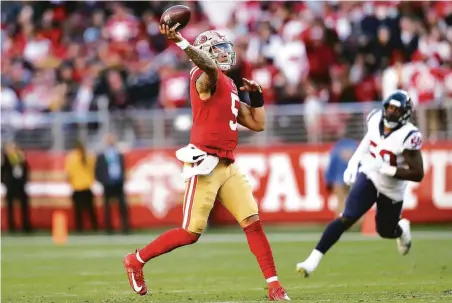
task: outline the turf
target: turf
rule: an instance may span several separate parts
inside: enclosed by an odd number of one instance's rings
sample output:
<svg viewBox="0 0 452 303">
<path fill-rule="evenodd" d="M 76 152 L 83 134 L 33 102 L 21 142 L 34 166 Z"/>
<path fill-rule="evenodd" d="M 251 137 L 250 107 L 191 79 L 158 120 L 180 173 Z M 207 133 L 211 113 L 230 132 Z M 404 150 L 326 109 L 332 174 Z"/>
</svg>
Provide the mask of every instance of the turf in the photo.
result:
<svg viewBox="0 0 452 303">
<path fill-rule="evenodd" d="M 224 232 L 208 232 L 199 243 L 175 251 L 150 262 L 145 269 L 145 276 L 153 294 L 142 297 L 135 295 L 129 287 L 121 261 L 124 254 L 147 243 L 152 236 L 142 234 L 127 236 L 73 236 L 65 246 L 54 246 L 48 236 L 28 237 L 2 237 L 2 302 L 215 302 L 267 302 L 265 285 L 257 265 L 246 244 L 245 237 L 241 234 L 228 230 Z M 403 257 L 397 253 L 394 241 L 363 237 L 356 233 L 349 233 L 327 256 L 319 268 L 310 278 L 306 279 L 297 274 L 294 269 L 296 262 L 300 261 L 309 254 L 320 233 L 316 232 L 295 233 L 278 230 L 269 234 L 278 268 L 280 279 L 294 302 L 452 302 L 452 231 L 415 231 L 413 249 L 409 256 Z"/>
</svg>

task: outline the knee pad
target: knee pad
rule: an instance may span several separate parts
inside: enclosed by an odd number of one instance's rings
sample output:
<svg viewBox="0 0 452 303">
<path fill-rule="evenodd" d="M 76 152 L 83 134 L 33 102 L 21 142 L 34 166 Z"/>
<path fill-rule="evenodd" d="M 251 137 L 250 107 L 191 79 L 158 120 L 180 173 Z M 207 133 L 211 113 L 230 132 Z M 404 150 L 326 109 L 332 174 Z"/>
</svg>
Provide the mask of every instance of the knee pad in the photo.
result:
<svg viewBox="0 0 452 303">
<path fill-rule="evenodd" d="M 197 234 L 201 235 L 206 227 L 207 225 L 207 221 L 202 219 L 195 219 L 190 221 L 188 226 L 186 229 L 186 231 Z"/>
<path fill-rule="evenodd" d="M 241 225 L 242 229 L 246 229 L 248 226 L 252 225 L 256 222 L 259 221 L 259 216 L 257 215 L 252 215 L 247 217 L 238 223 Z"/>
</svg>

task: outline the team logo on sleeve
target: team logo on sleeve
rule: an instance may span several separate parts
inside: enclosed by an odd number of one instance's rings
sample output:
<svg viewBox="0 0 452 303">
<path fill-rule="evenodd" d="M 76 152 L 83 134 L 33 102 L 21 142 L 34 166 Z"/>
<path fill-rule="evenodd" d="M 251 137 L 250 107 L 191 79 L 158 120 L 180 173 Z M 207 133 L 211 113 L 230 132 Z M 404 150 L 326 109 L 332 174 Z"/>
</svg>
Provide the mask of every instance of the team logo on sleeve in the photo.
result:
<svg viewBox="0 0 452 303">
<path fill-rule="evenodd" d="M 411 144 L 413 148 L 417 148 L 417 149 L 422 146 L 422 137 L 418 135 L 414 135 L 411 139 L 410 144 Z"/>
</svg>

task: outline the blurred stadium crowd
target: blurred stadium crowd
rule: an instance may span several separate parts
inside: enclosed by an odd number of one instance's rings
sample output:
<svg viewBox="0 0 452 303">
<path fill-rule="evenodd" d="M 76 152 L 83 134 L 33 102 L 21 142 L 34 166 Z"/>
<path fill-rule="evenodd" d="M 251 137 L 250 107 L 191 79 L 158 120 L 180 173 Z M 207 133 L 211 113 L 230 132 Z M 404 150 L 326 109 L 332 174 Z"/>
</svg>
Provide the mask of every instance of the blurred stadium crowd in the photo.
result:
<svg viewBox="0 0 452 303">
<path fill-rule="evenodd" d="M 376 2 L 267 2 L 249 1 L 228 3 L 185 2 L 193 11 L 190 25 L 181 32 L 191 41 L 202 31 L 213 28 L 223 31 L 234 41 L 239 63 L 229 75 L 240 84 L 242 76 L 254 78 L 263 85 L 268 103 L 295 104 L 316 99 L 332 102 L 345 102 L 379 100 L 384 92 L 385 76 L 389 86 L 394 85 L 416 90 L 420 102 L 430 102 L 452 88 L 451 70 L 452 52 L 452 4 L 448 2 Z M 60 1 L 38 2 L 21 1 L 17 2 L 5 2 L 2 7 L 2 110 L 83 111 L 96 108 L 96 96 L 107 95 L 110 109 L 120 109 L 128 107 L 160 108 L 187 107 L 187 70 L 190 64 L 183 53 L 159 34 L 158 26 L 161 13 L 176 2 L 109 2 L 88 1 L 84 2 Z"/>
<path fill-rule="evenodd" d="M 452 2 L 419 1 L 413 2 L 391 1 L 263 2 L 253 1 L 233 2 L 182 2 L 192 9 L 191 22 L 181 33 L 191 42 L 202 31 L 215 28 L 228 36 L 234 43 L 238 61 L 229 74 L 239 86 L 242 77 L 253 78 L 263 86 L 267 104 L 306 104 L 312 113 L 321 111 L 321 104 L 379 100 L 395 88 L 403 88 L 409 91 L 416 103 L 440 104 L 452 96 Z M 160 16 L 164 10 L 179 2 L 149 1 L 106 2 L 94 1 L 76 2 L 70 1 L 2 2 L 1 52 L 2 56 L 1 110 L 22 113 L 68 111 L 81 114 L 107 107 L 111 111 L 133 108 L 179 108 L 188 106 L 188 71 L 191 65 L 184 53 L 160 34 L 158 28 Z M 431 121 L 441 119 L 439 113 L 433 113 Z"/>
</svg>

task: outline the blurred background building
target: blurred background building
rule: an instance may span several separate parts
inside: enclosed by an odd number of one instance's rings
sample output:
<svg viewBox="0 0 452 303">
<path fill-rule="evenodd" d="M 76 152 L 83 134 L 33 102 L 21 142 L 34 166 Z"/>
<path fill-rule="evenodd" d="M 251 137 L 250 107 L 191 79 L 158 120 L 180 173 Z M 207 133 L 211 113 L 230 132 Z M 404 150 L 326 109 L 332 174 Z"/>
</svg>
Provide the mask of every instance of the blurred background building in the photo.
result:
<svg viewBox="0 0 452 303">
<path fill-rule="evenodd" d="M 255 134 L 242 129 L 239 140 L 247 152 L 266 154 L 263 168 L 255 168 L 263 179 L 252 180 L 264 212 L 293 211 L 294 215 L 286 220 L 324 220 L 333 215 L 327 206 L 329 200 L 319 173 L 316 192 L 305 176 L 316 169 L 301 163 L 308 152 L 319 156 L 318 168 L 323 170 L 327 151 L 340 134 L 359 141 L 365 130 L 365 118 L 368 112 L 379 105 L 379 101 L 396 88 L 407 89 L 416 104 L 415 120 L 427 141 L 426 169 L 440 169 L 428 159 L 432 156 L 443 159 L 444 187 L 431 190 L 432 185 L 439 186 L 431 176 L 411 197 L 412 203 L 430 203 L 432 215 L 438 205 L 445 205 L 449 212 L 443 213 L 442 220 L 452 220 L 451 167 L 452 105 L 452 3 L 435 1 L 389 1 L 265 2 L 251 1 L 231 2 L 181 2 L 192 9 L 191 22 L 181 32 L 191 43 L 201 31 L 216 29 L 227 35 L 234 43 L 238 63 L 229 74 L 239 86 L 242 77 L 252 78 L 262 85 L 268 110 L 268 126 L 265 132 Z M 60 197 L 70 197 L 70 190 L 63 178 L 63 157 L 79 139 L 86 143 L 88 149 L 98 152 L 104 135 L 112 131 L 118 138 L 118 145 L 125 154 L 129 178 L 126 187 L 132 205 L 145 205 L 157 221 L 175 212 L 174 206 L 179 197 L 178 163 L 173 163 L 171 150 L 187 143 L 191 124 L 188 89 L 188 74 L 191 64 L 183 52 L 160 35 L 158 28 L 160 16 L 165 9 L 178 2 L 154 1 L 101 2 L 45 1 L 2 2 L 1 21 L 1 127 L 2 143 L 14 141 L 26 151 L 31 167 L 31 182 L 28 188 L 38 226 L 48 226 L 44 218 L 56 207 L 68 208 L 70 203 Z M 295 183 L 282 186 L 286 193 L 275 193 L 274 200 L 294 192 L 284 207 L 271 204 L 266 200 L 272 166 L 281 166 L 286 156 L 294 170 Z M 141 226 L 146 220 L 137 221 L 131 208 L 131 226 Z M 325 211 L 321 216 L 310 216 L 309 212 Z M 97 183 L 93 193 L 103 192 Z M 176 218 L 163 223 L 178 223 Z"/>
</svg>

